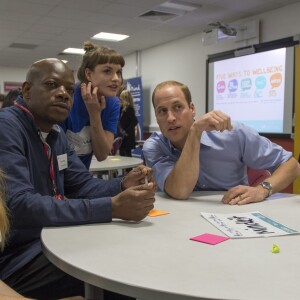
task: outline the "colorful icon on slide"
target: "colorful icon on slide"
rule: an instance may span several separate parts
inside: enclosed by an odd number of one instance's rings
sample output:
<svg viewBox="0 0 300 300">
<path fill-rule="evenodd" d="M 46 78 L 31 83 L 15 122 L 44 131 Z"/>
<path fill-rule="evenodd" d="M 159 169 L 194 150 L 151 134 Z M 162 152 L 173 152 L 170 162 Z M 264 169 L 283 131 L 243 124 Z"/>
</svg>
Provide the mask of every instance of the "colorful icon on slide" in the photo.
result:
<svg viewBox="0 0 300 300">
<path fill-rule="evenodd" d="M 282 81 L 282 74 L 280 73 L 277 73 L 273 74 L 270 78 L 270 83 L 273 89 L 274 88 L 279 87 L 281 85 Z"/>
<path fill-rule="evenodd" d="M 252 82 L 251 78 L 246 78 L 242 80 L 241 83 L 241 87 L 242 91 L 250 90 L 252 86 Z"/>
<path fill-rule="evenodd" d="M 218 83 L 217 81 L 217 85 L 216 89 L 217 87 L 217 92 L 220 93 L 224 93 L 224 92 L 226 88 L 225 81 L 219 81 Z"/>
<path fill-rule="evenodd" d="M 237 91 L 238 87 L 238 83 L 237 79 L 233 79 L 229 81 L 228 84 L 228 88 L 229 92 L 230 92 L 232 93 Z"/>
<path fill-rule="evenodd" d="M 266 87 L 267 81 L 266 77 L 264 76 L 261 76 L 257 77 L 255 81 L 255 85 L 257 89 L 264 89 Z"/>
</svg>

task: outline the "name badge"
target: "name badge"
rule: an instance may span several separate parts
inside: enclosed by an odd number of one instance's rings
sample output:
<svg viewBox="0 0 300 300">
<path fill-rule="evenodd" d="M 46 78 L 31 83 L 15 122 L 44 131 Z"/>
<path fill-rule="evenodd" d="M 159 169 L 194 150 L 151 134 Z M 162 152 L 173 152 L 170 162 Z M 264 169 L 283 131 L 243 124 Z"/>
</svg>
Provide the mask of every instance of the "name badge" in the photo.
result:
<svg viewBox="0 0 300 300">
<path fill-rule="evenodd" d="M 57 156 L 58 166 L 59 171 L 66 169 L 68 166 L 67 154 L 65 153 L 66 154 L 59 155 Z"/>
</svg>

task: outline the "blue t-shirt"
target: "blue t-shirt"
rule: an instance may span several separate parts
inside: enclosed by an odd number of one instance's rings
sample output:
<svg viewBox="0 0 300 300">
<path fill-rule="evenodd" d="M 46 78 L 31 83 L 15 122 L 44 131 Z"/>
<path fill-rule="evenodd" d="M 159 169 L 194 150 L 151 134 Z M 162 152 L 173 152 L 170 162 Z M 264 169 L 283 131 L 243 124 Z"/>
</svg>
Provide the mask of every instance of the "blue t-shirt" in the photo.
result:
<svg viewBox="0 0 300 300">
<path fill-rule="evenodd" d="M 280 146 L 261 136 L 253 129 L 237 122 L 233 122 L 233 129 L 230 131 L 211 131 L 203 132 L 201 137 L 200 154 L 200 170 L 198 180 L 193 191 L 206 190 L 227 190 L 238 185 L 249 185 L 247 174 L 247 166 L 256 169 L 263 169 L 268 170 L 272 173 L 278 166 L 289 159 L 293 154 L 285 150 Z M 143 147 L 143 153 L 147 166 L 153 168 L 154 178 L 160 190 L 164 191 L 165 182 L 168 176 L 174 167 L 182 152 L 173 147 L 170 141 L 159 132 L 155 132 L 151 136 L 145 143 Z"/>
<path fill-rule="evenodd" d="M 74 148 L 76 153 L 84 164 L 89 169 L 93 153 L 90 132 L 90 124 L 89 115 L 87 110 L 83 99 L 81 93 L 80 83 L 76 83 L 75 87 L 74 100 L 73 106 L 67 118 L 64 123 L 60 124 L 64 131 L 65 131 L 69 141 Z M 101 113 L 101 117 L 103 129 L 111 132 L 115 135 L 117 132 L 117 126 L 119 118 L 120 108 L 120 103 L 118 97 L 106 97 L 106 107 Z"/>
</svg>

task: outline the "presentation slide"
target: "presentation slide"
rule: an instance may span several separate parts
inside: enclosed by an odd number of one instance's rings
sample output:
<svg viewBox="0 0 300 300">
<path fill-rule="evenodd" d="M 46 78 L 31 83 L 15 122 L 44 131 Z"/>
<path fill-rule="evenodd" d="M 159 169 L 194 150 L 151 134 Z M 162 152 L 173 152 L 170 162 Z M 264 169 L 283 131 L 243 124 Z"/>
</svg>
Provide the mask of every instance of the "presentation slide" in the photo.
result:
<svg viewBox="0 0 300 300">
<path fill-rule="evenodd" d="M 213 83 L 214 87 L 213 96 L 213 109 L 221 110 L 231 116 L 232 120 L 236 120 L 256 129 L 258 132 L 275 133 L 284 133 L 285 78 L 286 74 L 286 48 L 281 48 L 273 50 L 214 62 L 213 67 Z"/>
</svg>

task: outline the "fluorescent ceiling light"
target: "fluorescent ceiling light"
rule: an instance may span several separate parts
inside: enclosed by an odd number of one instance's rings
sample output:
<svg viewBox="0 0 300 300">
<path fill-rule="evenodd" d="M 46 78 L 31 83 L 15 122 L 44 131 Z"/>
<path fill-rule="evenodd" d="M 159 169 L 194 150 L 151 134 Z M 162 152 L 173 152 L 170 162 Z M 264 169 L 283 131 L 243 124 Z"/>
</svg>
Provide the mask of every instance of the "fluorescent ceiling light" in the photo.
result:
<svg viewBox="0 0 300 300">
<path fill-rule="evenodd" d="M 199 8 L 201 6 L 195 4 L 195 5 L 191 3 L 184 3 L 180 1 L 171 1 L 169 2 L 165 2 L 159 5 L 159 7 L 162 7 L 174 9 L 184 11 L 193 11 Z"/>
<path fill-rule="evenodd" d="M 68 61 L 66 60 L 62 60 L 62 62 L 66 64 Z"/>
<path fill-rule="evenodd" d="M 68 48 L 64 50 L 63 49 L 63 53 L 72 54 L 84 54 L 85 52 L 85 50 L 84 49 L 76 48 Z"/>
<path fill-rule="evenodd" d="M 128 35 L 116 34 L 112 33 L 100 32 L 92 37 L 92 39 L 102 40 L 111 41 L 120 41 L 125 39 L 129 37 Z"/>
</svg>

